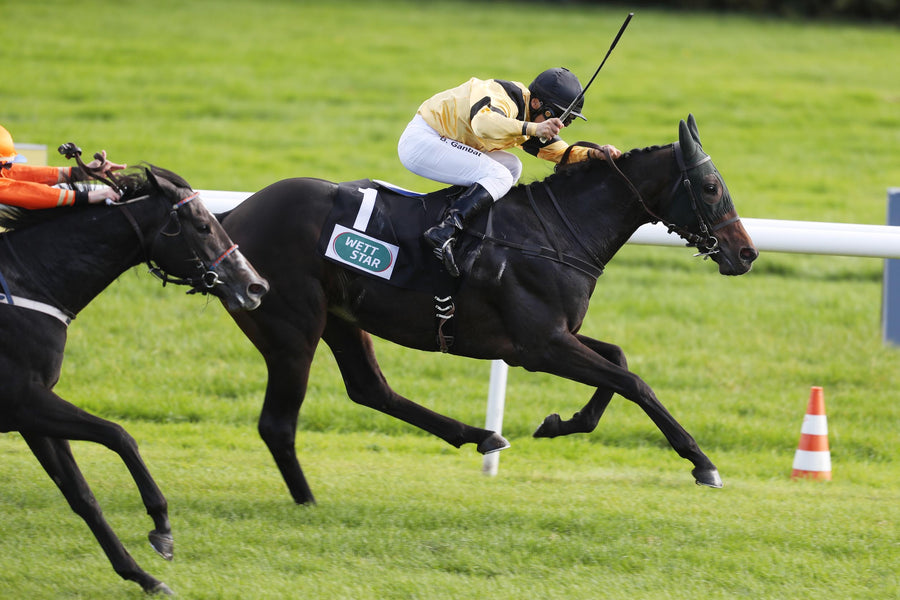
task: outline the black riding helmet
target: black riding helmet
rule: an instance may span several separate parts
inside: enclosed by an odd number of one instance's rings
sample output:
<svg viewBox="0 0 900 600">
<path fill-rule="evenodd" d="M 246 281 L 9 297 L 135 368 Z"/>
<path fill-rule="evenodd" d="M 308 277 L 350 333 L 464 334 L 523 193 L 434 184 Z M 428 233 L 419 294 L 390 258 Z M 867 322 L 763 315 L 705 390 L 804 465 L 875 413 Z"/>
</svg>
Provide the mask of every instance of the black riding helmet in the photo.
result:
<svg viewBox="0 0 900 600">
<path fill-rule="evenodd" d="M 535 115 L 544 113 L 545 118 L 560 117 L 574 100 L 581 95 L 582 87 L 577 77 L 565 68 L 553 68 L 544 71 L 538 75 L 530 85 L 529 89 L 532 98 L 536 98 L 542 102 L 540 109 L 536 111 Z M 583 106 L 583 95 L 575 105 L 565 125 L 569 125 L 574 116 L 586 120 L 581 113 Z"/>
</svg>

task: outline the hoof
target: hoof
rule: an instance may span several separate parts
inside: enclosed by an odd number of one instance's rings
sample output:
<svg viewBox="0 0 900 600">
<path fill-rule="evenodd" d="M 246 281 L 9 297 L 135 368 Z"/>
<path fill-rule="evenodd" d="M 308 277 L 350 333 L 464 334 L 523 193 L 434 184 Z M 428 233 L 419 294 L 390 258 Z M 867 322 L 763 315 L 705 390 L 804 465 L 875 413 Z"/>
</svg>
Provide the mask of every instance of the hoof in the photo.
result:
<svg viewBox="0 0 900 600">
<path fill-rule="evenodd" d="M 502 436 L 495 432 L 478 444 L 477 449 L 481 454 L 488 454 L 495 453 L 510 447 L 510 443 Z"/>
<path fill-rule="evenodd" d="M 560 416 L 556 412 L 546 417 L 543 422 L 533 434 L 533 437 L 538 438 L 552 438 L 558 436 L 562 421 Z"/>
<path fill-rule="evenodd" d="M 696 484 L 716 488 L 722 488 L 724 484 L 716 468 L 711 469 L 694 469 L 692 473 L 696 480 Z"/>
<path fill-rule="evenodd" d="M 156 552 L 166 560 L 172 560 L 174 551 L 174 541 L 172 535 L 169 533 L 161 533 L 156 530 L 154 530 L 149 533 L 148 537 L 151 545 Z M 165 588 L 165 584 L 162 584 Z"/>
<path fill-rule="evenodd" d="M 163 595 L 174 596 L 174 592 L 163 582 L 160 582 L 150 589 L 147 590 L 147 594 L 151 595 L 155 595 L 159 594 Z"/>
</svg>

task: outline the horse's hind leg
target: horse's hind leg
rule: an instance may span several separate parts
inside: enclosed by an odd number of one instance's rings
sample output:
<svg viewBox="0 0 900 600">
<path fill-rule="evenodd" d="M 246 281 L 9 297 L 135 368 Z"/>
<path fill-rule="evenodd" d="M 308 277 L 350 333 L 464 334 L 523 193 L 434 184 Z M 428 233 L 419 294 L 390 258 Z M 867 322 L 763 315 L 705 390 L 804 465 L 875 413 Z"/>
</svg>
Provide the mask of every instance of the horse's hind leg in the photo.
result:
<svg viewBox="0 0 900 600">
<path fill-rule="evenodd" d="M 598 423 L 614 394 L 611 390 L 604 388 L 598 388 L 584 407 L 573 415 L 571 419 L 563 421 L 558 413 L 548 415 L 532 436 L 538 438 L 550 438 L 578 433 L 589 433 L 595 430 Z M 623 352 L 619 346 L 607 343 L 580 335 L 576 335 L 579 341 L 610 362 L 622 368 L 627 370 L 627 361 Z"/>
<path fill-rule="evenodd" d="M 137 486 L 148 513 L 154 521 L 155 529 L 149 533 L 149 539 L 154 549 L 166 560 L 172 560 L 174 546 L 168 514 L 167 502 L 140 455 L 136 442 L 120 425 L 93 415 L 67 402 L 52 392 L 41 389 L 33 394 L 31 402 L 18 412 L 18 429 L 23 435 L 28 433 L 62 439 L 88 441 L 101 444 L 118 454 L 128 469 Z"/>
<path fill-rule="evenodd" d="M 322 337 L 332 350 L 344 380 L 348 395 L 353 401 L 404 421 L 428 432 L 457 447 L 467 443 L 475 443 L 479 452 L 486 454 L 508 448 L 510 444 L 498 433 L 468 425 L 430 410 L 403 397 L 392 390 L 381 372 L 375 357 L 370 336 L 359 328 L 334 317 L 330 317 Z"/>
<path fill-rule="evenodd" d="M 122 578 L 136 582 L 148 593 L 158 593 L 171 594 L 171 590 L 163 583 L 141 569 L 124 547 L 104 518 L 97 502 L 74 459 L 68 441 L 61 439 L 47 437 L 30 433 L 22 433 L 23 437 L 49 476 L 57 485 L 74 512 L 84 520 L 94 534 L 115 570 Z"/>
</svg>

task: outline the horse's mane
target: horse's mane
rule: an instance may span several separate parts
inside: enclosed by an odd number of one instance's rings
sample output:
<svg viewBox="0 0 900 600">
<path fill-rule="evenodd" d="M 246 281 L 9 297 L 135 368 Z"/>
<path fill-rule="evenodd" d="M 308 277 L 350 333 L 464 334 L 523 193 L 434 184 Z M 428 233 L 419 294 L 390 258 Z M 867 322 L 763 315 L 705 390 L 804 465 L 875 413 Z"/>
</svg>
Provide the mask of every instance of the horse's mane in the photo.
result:
<svg viewBox="0 0 900 600">
<path fill-rule="evenodd" d="M 601 146 L 592 142 L 580 141 L 573 144 L 566 149 L 562 159 L 556 166 L 554 170 L 554 175 L 571 175 L 586 170 L 594 168 L 598 163 L 605 164 L 605 161 L 597 159 L 577 162 L 569 162 L 571 150 L 576 147 L 586 147 L 600 150 Z M 647 147 L 640 149 L 636 148 L 623 153 L 615 162 L 627 161 L 632 158 L 657 151 L 661 149 L 670 147 L 672 143 L 664 146 L 656 145 Z"/>
<path fill-rule="evenodd" d="M 169 170 L 146 163 L 141 164 L 127 169 L 114 174 L 115 180 L 123 191 L 121 200 L 125 201 L 155 192 L 148 172 L 160 179 L 166 179 L 178 188 L 190 188 L 189 184 L 180 176 Z M 76 207 L 58 207 L 38 210 L 4 205 L 0 205 L 0 227 L 9 230 L 17 229 L 19 230 L 55 219 L 65 214 L 83 210 L 96 205 L 84 205 Z M 90 183 L 85 181 L 75 182 L 71 181 L 67 184 L 74 190 L 90 190 Z"/>
<path fill-rule="evenodd" d="M 606 161 L 601 159 L 591 159 L 583 161 L 569 162 L 571 151 L 576 147 L 585 147 L 599 150 L 601 146 L 595 143 L 586 141 L 578 141 L 568 147 L 559 163 L 555 167 L 553 173 L 542 181 L 549 183 L 564 177 L 569 177 L 600 168 L 610 170 Z M 636 148 L 622 154 L 616 161 L 618 163 L 671 146 L 672 144 L 662 146 L 658 145 L 646 147 L 641 149 Z M 520 183 L 517 187 L 528 185 Z"/>
</svg>

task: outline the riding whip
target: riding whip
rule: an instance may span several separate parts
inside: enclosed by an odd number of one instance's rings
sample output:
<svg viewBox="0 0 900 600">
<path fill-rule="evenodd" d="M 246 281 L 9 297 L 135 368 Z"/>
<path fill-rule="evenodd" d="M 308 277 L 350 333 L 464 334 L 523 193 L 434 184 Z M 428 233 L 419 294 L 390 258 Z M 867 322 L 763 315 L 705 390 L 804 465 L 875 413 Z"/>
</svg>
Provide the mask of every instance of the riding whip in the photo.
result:
<svg viewBox="0 0 900 600">
<path fill-rule="evenodd" d="M 619 41 L 633 16 L 634 12 L 628 14 L 621 27 L 610 46 L 604 58 L 587 84 L 571 103 L 559 118 L 561 121 L 565 122 L 579 101 L 582 100 L 587 90 L 593 82 Z M 542 143 L 546 143 L 546 138 L 541 137 L 540 140 Z"/>
</svg>

